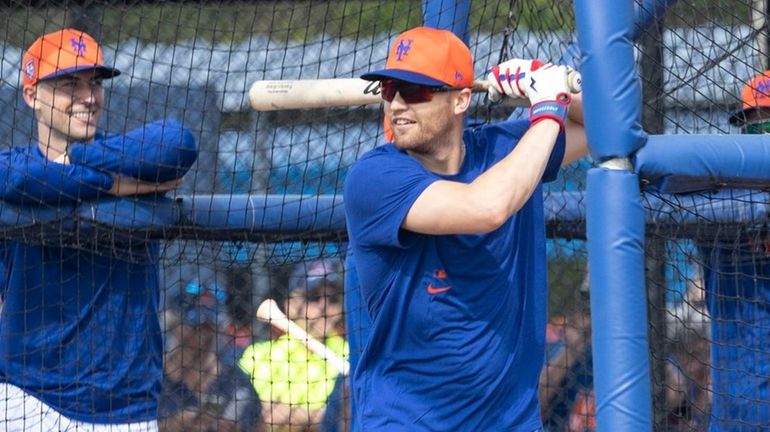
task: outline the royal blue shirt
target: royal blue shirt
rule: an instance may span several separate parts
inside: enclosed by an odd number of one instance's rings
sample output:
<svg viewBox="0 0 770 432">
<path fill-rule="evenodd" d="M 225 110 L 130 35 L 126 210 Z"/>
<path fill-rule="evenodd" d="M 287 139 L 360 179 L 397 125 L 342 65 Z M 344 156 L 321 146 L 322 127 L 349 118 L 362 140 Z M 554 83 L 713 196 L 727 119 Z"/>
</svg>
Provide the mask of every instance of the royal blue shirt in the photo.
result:
<svg viewBox="0 0 770 432">
<path fill-rule="evenodd" d="M 712 393 L 712 406 L 709 430 L 722 432 L 731 431 L 754 431 L 767 430 L 770 425 L 770 352 L 767 347 L 770 342 L 770 253 L 764 243 L 752 241 L 737 242 L 729 247 L 701 248 L 705 260 L 704 275 L 707 302 L 711 319 Z"/>
<path fill-rule="evenodd" d="M 71 419 L 94 423 L 126 423 L 156 419 L 162 379 L 162 336 L 158 318 L 159 304 L 158 244 L 134 242 L 130 259 L 67 246 L 29 244 L 18 241 L 5 241 L 0 247 L 3 272 L 0 278 L 0 289 L 4 302 L 0 316 L 0 379 L 21 388 Z M 48 206 L 75 205 L 81 200 L 97 198 L 112 186 L 112 172 L 152 181 L 181 177 L 196 159 L 197 151 L 194 137 L 176 121 L 164 120 L 118 136 L 100 136 L 92 143 L 71 145 L 69 152 L 72 164 L 64 165 L 47 160 L 36 144 L 0 153 L 0 199 L 17 204 L 36 204 Z"/>
<path fill-rule="evenodd" d="M 528 122 L 510 121 L 468 130 L 463 134 L 467 153 L 459 174 L 447 177 L 430 172 L 416 160 L 390 143 L 368 152 L 355 163 L 346 177 L 344 194 L 349 235 L 362 295 L 373 323 L 352 380 L 357 427 L 362 431 L 450 431 L 469 430 L 488 431 L 519 430 L 529 432 L 541 427 L 537 387 L 543 360 L 547 296 L 544 221 L 541 185 L 525 205 L 502 226 L 491 233 L 472 235 L 423 235 L 399 228 L 414 202 L 431 183 L 443 179 L 469 183 L 509 153 L 529 127 Z M 548 164 L 544 179 L 554 179 L 564 154 L 564 135 L 560 136 Z"/>
</svg>

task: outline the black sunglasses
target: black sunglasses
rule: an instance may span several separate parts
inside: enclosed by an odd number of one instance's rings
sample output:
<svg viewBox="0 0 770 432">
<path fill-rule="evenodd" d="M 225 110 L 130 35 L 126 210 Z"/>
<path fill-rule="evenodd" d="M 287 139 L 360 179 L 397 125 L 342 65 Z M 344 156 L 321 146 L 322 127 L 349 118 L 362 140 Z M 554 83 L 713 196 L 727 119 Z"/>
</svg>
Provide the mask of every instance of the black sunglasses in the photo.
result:
<svg viewBox="0 0 770 432">
<path fill-rule="evenodd" d="M 383 80 L 381 83 L 381 95 L 382 99 L 388 102 L 392 102 L 397 92 L 407 104 L 414 104 L 432 101 L 434 93 L 446 92 L 460 90 L 466 87 L 451 87 L 447 86 L 441 87 L 435 87 L 419 85 L 395 80 Z"/>
</svg>

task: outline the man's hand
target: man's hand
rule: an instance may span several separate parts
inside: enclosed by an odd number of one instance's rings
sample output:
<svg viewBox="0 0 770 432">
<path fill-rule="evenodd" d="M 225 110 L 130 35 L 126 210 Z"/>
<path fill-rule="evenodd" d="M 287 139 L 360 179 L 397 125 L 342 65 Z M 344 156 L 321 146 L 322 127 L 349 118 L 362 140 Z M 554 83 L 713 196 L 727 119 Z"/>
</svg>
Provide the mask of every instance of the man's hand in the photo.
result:
<svg viewBox="0 0 770 432">
<path fill-rule="evenodd" d="M 183 182 L 182 178 L 160 183 L 142 181 L 131 177 L 127 177 L 113 174 L 113 185 L 107 193 L 117 196 L 127 196 L 166 192 L 176 188 Z"/>
<path fill-rule="evenodd" d="M 571 97 L 568 81 L 568 74 L 570 69 L 566 66 L 547 64 L 530 73 L 527 77 L 519 83 L 521 87 L 533 106 L 538 103 L 545 101 L 551 101 L 568 102 Z"/>
<path fill-rule="evenodd" d="M 565 66 L 557 66 L 549 64 L 539 68 L 528 76 L 521 87 L 527 95 L 531 103 L 530 114 L 530 123 L 534 124 L 542 120 L 549 119 L 558 122 L 563 131 L 571 97 L 568 81 L 569 68 Z"/>
<path fill-rule="evenodd" d="M 527 98 L 527 94 L 523 86 L 530 73 L 540 68 L 543 64 L 540 60 L 512 59 L 504 62 L 491 68 L 488 74 L 487 79 L 490 84 L 488 91 L 489 99 L 494 102 L 501 100 L 503 96 L 520 99 Z"/>
</svg>

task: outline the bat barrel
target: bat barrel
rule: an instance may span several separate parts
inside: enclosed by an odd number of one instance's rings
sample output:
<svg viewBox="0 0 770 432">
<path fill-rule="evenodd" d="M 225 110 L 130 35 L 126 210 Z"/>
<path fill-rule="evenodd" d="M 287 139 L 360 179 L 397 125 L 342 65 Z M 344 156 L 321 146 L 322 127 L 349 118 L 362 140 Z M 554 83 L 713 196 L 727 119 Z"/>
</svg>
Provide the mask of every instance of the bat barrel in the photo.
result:
<svg viewBox="0 0 770 432">
<path fill-rule="evenodd" d="M 258 111 L 268 111 L 325 108 L 378 104 L 382 102 L 380 94 L 379 82 L 352 78 L 341 78 L 337 79 L 293 80 L 277 80 L 255 81 L 249 89 L 249 100 L 252 108 Z M 582 80 L 578 71 L 571 71 L 567 78 L 571 93 L 579 93 L 582 88 Z M 529 101 L 525 99 L 504 98 L 505 105 L 519 107 L 529 106 Z M 471 91 L 478 93 L 487 92 L 490 85 L 487 81 L 475 81 Z"/>
</svg>

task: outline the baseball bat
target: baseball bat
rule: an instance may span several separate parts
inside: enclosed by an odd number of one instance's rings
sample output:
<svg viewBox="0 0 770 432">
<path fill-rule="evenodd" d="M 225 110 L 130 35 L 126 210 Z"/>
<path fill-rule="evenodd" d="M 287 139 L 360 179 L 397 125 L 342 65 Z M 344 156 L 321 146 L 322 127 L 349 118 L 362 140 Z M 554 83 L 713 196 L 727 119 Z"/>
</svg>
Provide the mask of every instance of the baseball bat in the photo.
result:
<svg viewBox="0 0 770 432">
<path fill-rule="evenodd" d="M 337 78 L 333 79 L 286 80 L 271 80 L 255 81 L 251 86 L 249 92 L 249 98 L 252 108 L 257 111 L 270 111 L 300 109 L 327 108 L 335 107 L 364 105 L 381 103 L 379 82 L 353 78 Z M 578 71 L 571 71 L 568 76 L 568 84 L 572 93 L 579 93 L 582 88 L 582 79 Z M 529 106 L 529 100 L 510 98 L 504 98 L 505 105 L 521 107 Z M 487 81 L 480 80 L 475 82 L 471 90 L 475 93 L 487 92 L 490 85 Z"/>
<path fill-rule="evenodd" d="M 285 333 L 290 337 L 294 338 L 305 345 L 308 350 L 322 357 L 326 361 L 332 365 L 345 376 L 348 376 L 350 367 L 349 362 L 332 351 L 321 342 L 310 335 L 302 328 L 288 318 L 273 299 L 265 299 L 259 306 L 256 313 L 257 318 L 262 321 L 266 322 Z"/>
</svg>

